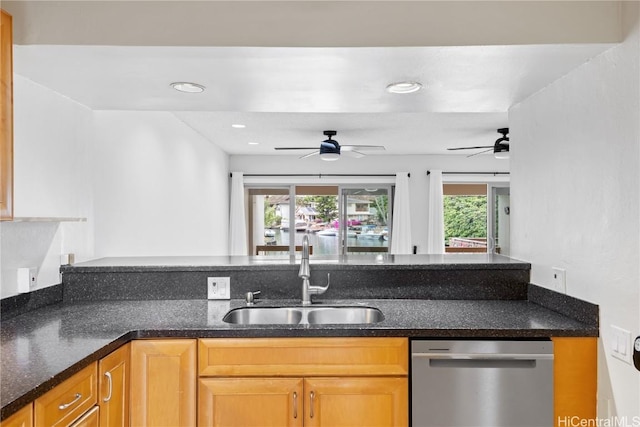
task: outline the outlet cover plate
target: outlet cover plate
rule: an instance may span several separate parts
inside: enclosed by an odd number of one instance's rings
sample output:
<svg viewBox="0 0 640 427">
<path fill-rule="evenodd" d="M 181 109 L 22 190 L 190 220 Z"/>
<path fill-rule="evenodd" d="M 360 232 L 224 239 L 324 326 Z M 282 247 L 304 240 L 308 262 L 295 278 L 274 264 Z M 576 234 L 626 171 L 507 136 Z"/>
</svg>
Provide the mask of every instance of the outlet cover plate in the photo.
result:
<svg viewBox="0 0 640 427">
<path fill-rule="evenodd" d="M 230 277 L 207 277 L 207 291 L 208 299 L 226 300 L 230 299 Z"/>
<path fill-rule="evenodd" d="M 552 270 L 552 282 L 553 290 L 560 293 L 566 294 L 566 270 L 561 268 L 553 267 Z"/>
</svg>

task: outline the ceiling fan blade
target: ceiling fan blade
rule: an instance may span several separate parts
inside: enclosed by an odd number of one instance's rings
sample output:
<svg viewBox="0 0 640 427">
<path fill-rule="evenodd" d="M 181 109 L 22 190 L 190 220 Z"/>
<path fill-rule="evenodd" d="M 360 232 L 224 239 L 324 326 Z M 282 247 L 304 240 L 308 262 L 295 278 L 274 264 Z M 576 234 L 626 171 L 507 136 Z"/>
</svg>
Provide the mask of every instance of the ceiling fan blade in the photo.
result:
<svg viewBox="0 0 640 427">
<path fill-rule="evenodd" d="M 344 151 L 365 150 L 386 150 L 384 146 L 376 145 L 341 145 L 341 149 Z"/>
<path fill-rule="evenodd" d="M 448 148 L 446 149 L 449 150 L 461 150 L 476 149 L 489 148 L 493 148 L 494 146 L 492 145 L 490 146 L 482 146 L 466 147 Z"/>
<path fill-rule="evenodd" d="M 365 154 L 355 150 L 343 150 L 343 154 L 346 156 L 352 157 L 355 158 L 361 158 L 367 155 L 365 155 Z"/>
<path fill-rule="evenodd" d="M 317 150 L 317 147 L 276 147 L 273 149 L 278 150 Z"/>
<path fill-rule="evenodd" d="M 466 156 L 467 158 L 486 153 L 494 151 L 492 146 L 491 149 L 481 151 L 470 155 Z"/>
<path fill-rule="evenodd" d="M 300 157 L 299 158 L 299 159 L 303 159 L 311 157 L 319 154 L 319 151 L 314 151 L 314 152 L 304 155 Z"/>
</svg>

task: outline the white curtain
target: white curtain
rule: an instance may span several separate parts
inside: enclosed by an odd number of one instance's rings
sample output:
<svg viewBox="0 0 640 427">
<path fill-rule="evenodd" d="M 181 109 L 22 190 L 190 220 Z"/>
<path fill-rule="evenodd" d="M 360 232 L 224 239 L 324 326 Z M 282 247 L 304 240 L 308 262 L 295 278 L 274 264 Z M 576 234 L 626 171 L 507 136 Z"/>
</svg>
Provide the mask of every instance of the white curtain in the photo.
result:
<svg viewBox="0 0 640 427">
<path fill-rule="evenodd" d="M 230 197 L 229 236 L 229 255 L 248 255 L 247 250 L 247 236 L 245 216 L 245 205 L 243 172 L 232 172 Z"/>
<path fill-rule="evenodd" d="M 409 173 L 405 172 L 396 173 L 396 181 L 393 214 L 393 221 L 390 252 L 392 254 L 412 254 L 411 229 L 410 207 L 409 194 Z"/>
<path fill-rule="evenodd" d="M 427 253 L 432 254 L 445 254 L 444 235 L 443 192 L 442 174 L 442 170 L 431 170 L 429 177 L 428 223 Z"/>
</svg>

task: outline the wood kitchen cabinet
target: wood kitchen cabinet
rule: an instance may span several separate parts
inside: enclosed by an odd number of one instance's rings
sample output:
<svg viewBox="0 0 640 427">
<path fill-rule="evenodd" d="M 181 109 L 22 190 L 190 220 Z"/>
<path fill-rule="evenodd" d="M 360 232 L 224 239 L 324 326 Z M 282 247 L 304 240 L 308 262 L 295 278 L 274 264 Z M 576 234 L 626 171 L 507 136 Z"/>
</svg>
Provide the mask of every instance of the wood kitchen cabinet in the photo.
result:
<svg viewBox="0 0 640 427">
<path fill-rule="evenodd" d="M 202 378 L 199 382 L 199 409 L 198 426 L 234 426 L 257 427 L 277 426 L 286 427 L 302 427 L 304 418 L 303 403 L 303 380 L 299 378 Z"/>
<path fill-rule="evenodd" d="M 381 426 L 398 427 L 408 425 L 408 340 L 404 338 L 293 338 L 239 339 L 199 339 L 199 387 L 198 426 L 205 426 Z"/>
<path fill-rule="evenodd" d="M 566 421 L 573 418 L 585 420 L 595 420 L 597 416 L 597 337 L 555 337 L 551 339 L 554 344 L 554 418 L 556 426 L 567 425 Z"/>
<path fill-rule="evenodd" d="M 98 406 L 94 406 L 93 408 L 86 413 L 79 419 L 69 427 L 101 427 L 100 420 L 100 409 Z"/>
<path fill-rule="evenodd" d="M 362 377 L 350 378 L 306 378 L 304 382 L 305 427 L 333 426 L 356 427 L 366 426 L 370 427 L 379 426 L 406 426 L 408 422 L 408 379 L 395 377 L 389 378 L 366 378 Z"/>
<path fill-rule="evenodd" d="M 163 340 L 139 340 L 131 342 L 131 349 L 130 422 L 132 426 L 159 427 L 171 426 L 175 427 L 196 425 L 196 382 L 197 378 L 196 361 L 197 340 L 193 339 L 165 339 Z"/>
<path fill-rule="evenodd" d="M 99 392 L 98 401 L 100 409 L 99 414 L 99 424 L 103 427 L 129 427 L 129 372 L 130 344 L 126 344 L 102 359 L 98 362 Z"/>
<path fill-rule="evenodd" d="M 33 404 L 31 403 L 21 409 L 5 420 L 1 424 L 0 422 L 1 427 L 33 427 Z"/>
<path fill-rule="evenodd" d="M 0 9 L 0 220 L 9 220 L 13 218 L 13 63 L 13 59 L 12 16 Z"/>
<path fill-rule="evenodd" d="M 34 425 L 37 427 L 56 427 L 69 426 L 73 425 L 74 421 L 84 414 L 97 404 L 97 363 L 94 362 L 40 397 L 34 401 Z"/>
</svg>

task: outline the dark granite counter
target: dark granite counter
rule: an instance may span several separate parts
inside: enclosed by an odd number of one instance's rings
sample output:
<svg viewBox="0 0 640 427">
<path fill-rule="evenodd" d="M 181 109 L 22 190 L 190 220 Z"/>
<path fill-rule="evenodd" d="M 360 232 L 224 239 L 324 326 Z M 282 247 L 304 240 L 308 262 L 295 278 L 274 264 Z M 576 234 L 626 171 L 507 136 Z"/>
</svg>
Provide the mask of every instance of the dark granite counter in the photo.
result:
<svg viewBox="0 0 640 427">
<path fill-rule="evenodd" d="M 176 271 L 205 271 L 213 268 L 223 271 L 227 269 L 235 270 L 240 269 L 251 270 L 257 268 L 261 270 L 279 270 L 292 268 L 301 261 L 299 253 L 297 257 L 272 255 L 266 256 L 199 256 L 181 257 L 175 256 L 159 257 L 107 257 L 60 267 L 62 272 L 121 272 Z M 325 266 L 334 269 L 361 269 L 364 265 L 368 268 L 423 269 L 441 270 L 462 269 L 530 269 L 529 263 L 496 254 L 474 253 L 469 254 L 461 253 L 437 255 L 391 255 L 386 252 L 376 255 L 365 254 L 334 256 L 311 256 L 310 263 L 317 267 Z"/>
<path fill-rule="evenodd" d="M 62 302 L 20 315 L 2 322 L 1 335 L 2 359 L 1 395 L 2 420 L 92 362 L 106 355 L 127 341 L 138 338 L 181 337 L 219 337 L 404 336 L 414 338 L 489 338 L 544 339 L 555 336 L 598 336 L 597 322 L 582 322 L 526 300 L 425 300 L 419 299 L 357 300 L 357 304 L 376 307 L 383 311 L 385 318 L 382 322 L 370 325 L 270 325 L 254 326 L 232 325 L 222 322 L 222 317 L 229 309 L 242 305 L 241 300 L 219 301 L 193 300 L 92 301 Z M 336 304 L 355 304 L 356 300 L 342 300 L 332 301 L 319 298 L 317 302 Z M 258 305 L 293 304 L 297 302 L 265 300 Z"/>
<path fill-rule="evenodd" d="M 394 256 L 385 254 L 336 257 L 311 257 L 311 283 L 324 284 L 331 273 L 331 286 L 325 294 L 313 298 L 316 304 L 349 305 L 359 304 L 379 308 L 386 316 L 382 322 L 365 325 L 232 325 L 221 321 L 226 311 L 244 304 L 241 299 L 246 292 L 261 290 L 263 299 L 256 306 L 298 305 L 302 285 L 298 276 L 299 260 L 294 257 L 181 257 L 105 258 L 61 268 L 62 285 L 2 301 L 3 317 L 1 328 L 2 374 L 0 380 L 1 420 L 10 415 L 92 362 L 98 360 L 128 341 L 139 338 L 258 337 L 359 337 L 390 336 L 414 338 L 545 339 L 556 336 L 598 336 L 598 313 L 597 306 L 529 284 L 530 264 L 498 255 L 484 254 L 462 254 Z M 230 277 L 232 301 L 207 301 L 207 277 Z"/>
</svg>

